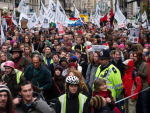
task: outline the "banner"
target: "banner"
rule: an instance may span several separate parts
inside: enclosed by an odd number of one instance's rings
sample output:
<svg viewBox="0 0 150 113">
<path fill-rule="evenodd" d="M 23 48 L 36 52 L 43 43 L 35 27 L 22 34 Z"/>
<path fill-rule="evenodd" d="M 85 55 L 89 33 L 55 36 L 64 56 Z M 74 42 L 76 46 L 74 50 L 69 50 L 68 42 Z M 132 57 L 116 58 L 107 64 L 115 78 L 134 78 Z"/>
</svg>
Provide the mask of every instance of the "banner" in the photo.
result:
<svg viewBox="0 0 150 113">
<path fill-rule="evenodd" d="M 139 43 L 139 41 L 140 29 L 138 28 L 130 28 L 130 33 L 128 37 L 129 37 L 129 41 L 133 43 Z"/>
<path fill-rule="evenodd" d="M 21 0 L 18 7 L 18 11 L 21 13 L 27 14 L 29 11 L 29 5 L 27 3 L 28 0 Z"/>
<path fill-rule="evenodd" d="M 109 46 L 101 45 L 92 45 L 92 51 L 101 51 L 105 49 L 105 50 L 109 49 Z"/>
<path fill-rule="evenodd" d="M 4 32 L 3 26 L 1 24 L 1 46 L 4 42 L 5 44 L 6 38 Z"/>
</svg>

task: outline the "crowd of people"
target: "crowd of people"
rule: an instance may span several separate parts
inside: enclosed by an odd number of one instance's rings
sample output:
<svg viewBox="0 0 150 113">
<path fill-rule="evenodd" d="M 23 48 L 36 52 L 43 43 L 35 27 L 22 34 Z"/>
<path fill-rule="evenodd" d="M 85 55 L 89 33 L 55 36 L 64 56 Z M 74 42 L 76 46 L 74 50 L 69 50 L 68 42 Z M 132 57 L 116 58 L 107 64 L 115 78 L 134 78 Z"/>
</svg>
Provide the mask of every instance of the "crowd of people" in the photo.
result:
<svg viewBox="0 0 150 113">
<path fill-rule="evenodd" d="M 52 27 L 49 29 L 39 29 L 35 28 L 30 30 L 28 29 L 20 29 L 17 27 L 8 28 L 5 32 L 6 41 L 1 45 L 0 52 L 0 62 L 1 66 L 0 75 L 0 113 L 150 113 L 150 91 L 149 87 L 150 83 L 150 31 L 141 26 L 139 27 L 140 31 L 139 42 L 135 43 L 130 42 L 128 35 L 130 33 L 129 28 L 131 25 L 126 28 L 121 28 L 115 31 L 114 27 L 106 26 L 99 28 L 91 23 L 84 23 L 84 26 L 68 27 L 64 27 L 65 34 L 59 35 L 57 27 Z M 108 48 L 107 49 L 95 50 L 91 47 L 94 45 L 102 45 Z"/>
</svg>

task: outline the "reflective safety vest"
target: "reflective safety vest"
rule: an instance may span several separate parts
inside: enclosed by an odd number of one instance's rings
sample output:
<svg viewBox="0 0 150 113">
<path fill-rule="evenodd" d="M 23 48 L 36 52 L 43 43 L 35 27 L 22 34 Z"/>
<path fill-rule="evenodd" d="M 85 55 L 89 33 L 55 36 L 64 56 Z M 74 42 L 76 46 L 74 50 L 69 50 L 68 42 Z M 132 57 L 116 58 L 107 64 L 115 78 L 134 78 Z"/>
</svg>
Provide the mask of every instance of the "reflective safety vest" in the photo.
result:
<svg viewBox="0 0 150 113">
<path fill-rule="evenodd" d="M 79 101 L 79 113 L 83 113 L 83 108 L 85 103 L 87 99 L 88 98 L 84 95 L 80 93 L 79 93 L 78 97 Z M 59 97 L 59 100 L 61 104 L 61 113 L 66 113 L 66 104 L 67 94 L 63 94 L 63 95 Z"/>
<path fill-rule="evenodd" d="M 14 69 L 14 70 L 16 73 L 16 80 L 18 85 L 20 83 L 20 79 L 22 75 L 23 77 L 23 72 L 17 69 Z"/>
<path fill-rule="evenodd" d="M 43 56 L 43 58 L 44 64 L 48 65 L 48 63 L 46 57 Z M 50 64 L 53 64 L 54 63 L 52 58 L 50 61 Z"/>
<path fill-rule="evenodd" d="M 118 69 L 112 64 L 108 66 L 108 67 L 101 71 L 101 65 L 99 66 L 97 70 L 95 75 L 96 79 L 98 78 L 102 78 L 106 80 L 106 83 L 108 87 L 112 93 L 112 97 L 113 95 L 114 99 L 119 98 L 121 93 L 123 89 L 122 81 L 121 77 L 121 73 L 120 73 L 119 69 Z"/>
</svg>

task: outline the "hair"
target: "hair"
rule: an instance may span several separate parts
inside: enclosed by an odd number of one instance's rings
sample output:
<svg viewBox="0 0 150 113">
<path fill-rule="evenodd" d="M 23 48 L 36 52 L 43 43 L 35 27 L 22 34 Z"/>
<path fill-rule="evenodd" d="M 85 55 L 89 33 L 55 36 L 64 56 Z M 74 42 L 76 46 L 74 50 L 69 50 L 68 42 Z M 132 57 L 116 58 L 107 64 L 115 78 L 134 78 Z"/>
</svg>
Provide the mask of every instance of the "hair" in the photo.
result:
<svg viewBox="0 0 150 113">
<path fill-rule="evenodd" d="M 14 112 L 14 108 L 11 94 L 8 93 L 10 92 L 5 91 L 3 92 L 7 92 L 8 97 L 6 107 L 6 113 L 13 113 Z M 1 92 L 2 92 L 2 91 L 1 90 Z"/>
<path fill-rule="evenodd" d="M 94 91 L 98 92 L 100 90 L 99 87 L 104 84 L 106 84 L 106 80 L 99 78 L 95 80 L 94 83 Z"/>
<path fill-rule="evenodd" d="M 31 84 L 33 88 L 33 86 L 32 83 L 29 81 L 23 80 L 25 81 L 21 81 L 19 84 L 18 89 L 19 93 L 22 89 L 21 87 L 26 85 Z"/>
<path fill-rule="evenodd" d="M 87 86 L 84 81 L 84 77 L 83 77 L 82 73 L 76 70 L 70 70 L 68 74 L 72 72 L 74 75 L 75 76 L 79 78 L 79 84 L 81 91 L 89 92 L 87 91 L 89 91 Z"/>
</svg>

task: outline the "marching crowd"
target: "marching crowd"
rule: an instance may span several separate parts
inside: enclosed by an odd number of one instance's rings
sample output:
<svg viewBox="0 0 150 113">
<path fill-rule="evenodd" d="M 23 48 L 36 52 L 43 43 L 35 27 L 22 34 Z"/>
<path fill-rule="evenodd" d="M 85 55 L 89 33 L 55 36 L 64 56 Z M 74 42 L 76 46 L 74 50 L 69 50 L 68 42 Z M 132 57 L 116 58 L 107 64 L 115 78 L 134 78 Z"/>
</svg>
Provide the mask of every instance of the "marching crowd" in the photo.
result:
<svg viewBox="0 0 150 113">
<path fill-rule="evenodd" d="M 140 27 L 140 34 L 138 43 L 132 43 L 128 40 L 129 28 L 131 25 L 126 28 L 121 28 L 117 30 L 109 26 L 104 26 L 100 28 L 90 23 L 86 23 L 82 26 L 70 27 L 64 27 L 65 34 L 59 35 L 57 28 L 53 27 L 49 29 L 20 29 L 17 27 L 8 28 L 5 32 L 6 41 L 1 45 L 0 52 L 0 64 L 1 68 L 0 73 L 0 113 L 150 113 L 150 91 L 149 87 L 150 83 L 150 30 Z M 92 45 L 102 45 L 109 48 L 107 49 L 102 49 L 99 51 L 93 50 Z"/>
</svg>

